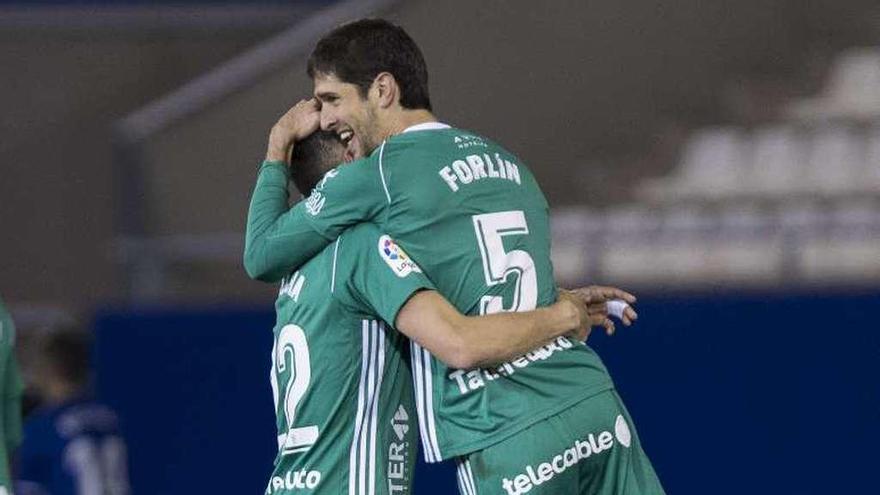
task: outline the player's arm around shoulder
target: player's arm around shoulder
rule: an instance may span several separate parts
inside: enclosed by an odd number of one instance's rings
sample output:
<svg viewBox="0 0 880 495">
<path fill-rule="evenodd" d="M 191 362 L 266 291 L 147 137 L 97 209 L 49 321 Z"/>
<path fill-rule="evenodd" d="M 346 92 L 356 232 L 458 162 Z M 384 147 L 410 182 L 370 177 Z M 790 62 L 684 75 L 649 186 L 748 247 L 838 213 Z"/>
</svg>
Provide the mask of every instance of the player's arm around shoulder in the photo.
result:
<svg viewBox="0 0 880 495">
<path fill-rule="evenodd" d="M 285 215 L 292 217 L 288 205 L 289 157 L 295 142 L 309 135 L 319 126 L 319 116 L 316 103 L 308 100 L 302 100 L 284 113 L 273 126 L 269 135 L 266 157 L 259 169 L 248 210 L 243 265 L 250 278 L 267 282 L 277 282 L 291 269 L 298 267 L 304 260 L 295 259 L 291 256 L 278 256 L 279 246 L 275 241 L 291 226 L 299 223 L 296 218 L 286 218 Z M 313 239 L 315 245 L 320 245 L 321 238 Z M 281 266 L 283 261 L 287 261 L 287 266 Z"/>
<path fill-rule="evenodd" d="M 281 162 L 264 162 L 261 167 L 248 210 L 243 263 L 246 272 L 252 279 L 268 282 L 278 282 L 286 275 L 300 266 L 331 242 L 321 236 L 304 221 L 302 212 L 289 208 L 287 187 L 288 175 L 286 164 Z"/>
<path fill-rule="evenodd" d="M 375 164 L 369 157 L 329 170 L 310 195 L 288 208 L 286 202 L 286 188 L 283 192 L 277 187 L 261 187 L 260 179 L 254 194 L 249 212 L 245 256 L 245 267 L 251 277 L 259 280 L 273 282 L 299 267 L 332 242 L 347 228 L 362 222 L 381 220 L 380 215 L 387 206 L 387 201 L 375 172 Z"/>
<path fill-rule="evenodd" d="M 296 142 L 305 138 L 318 128 L 318 115 L 314 100 L 303 100 L 285 113 L 272 128 L 266 158 L 260 169 L 248 211 L 246 239 L 243 259 L 245 270 L 251 278 L 267 282 L 276 282 L 299 267 L 336 239 L 345 228 L 363 221 L 369 221 L 383 209 L 387 202 L 381 187 L 377 169 L 369 157 L 330 170 L 313 190 L 309 196 L 292 207 L 288 207 L 289 156 Z"/>
</svg>

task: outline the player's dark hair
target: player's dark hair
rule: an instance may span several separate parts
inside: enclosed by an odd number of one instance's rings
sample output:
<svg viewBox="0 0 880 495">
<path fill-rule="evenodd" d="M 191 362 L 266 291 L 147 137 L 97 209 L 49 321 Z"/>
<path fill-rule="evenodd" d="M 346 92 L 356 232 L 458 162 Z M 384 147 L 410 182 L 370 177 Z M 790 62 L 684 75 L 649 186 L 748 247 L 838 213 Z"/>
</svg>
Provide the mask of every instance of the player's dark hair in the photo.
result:
<svg viewBox="0 0 880 495">
<path fill-rule="evenodd" d="M 88 334 L 74 327 L 64 327 L 51 331 L 43 337 L 41 349 L 42 358 L 58 377 L 72 384 L 79 386 L 85 386 L 89 381 L 90 363 L 91 339 Z"/>
<path fill-rule="evenodd" d="M 308 75 L 313 78 L 318 74 L 333 74 L 341 81 L 356 85 L 363 99 L 367 93 L 378 73 L 387 72 L 393 75 L 400 89 L 400 105 L 408 109 L 431 109 L 428 86 L 428 73 L 422 53 L 414 41 L 402 28 L 383 19 L 362 19 L 339 26 L 319 40 L 309 58 L 307 68 Z"/>
<path fill-rule="evenodd" d="M 295 186 L 304 196 L 308 196 L 327 171 L 342 162 L 342 153 L 344 149 L 342 144 L 335 132 L 318 130 L 301 141 L 295 143 L 291 156 L 291 178 Z"/>
</svg>

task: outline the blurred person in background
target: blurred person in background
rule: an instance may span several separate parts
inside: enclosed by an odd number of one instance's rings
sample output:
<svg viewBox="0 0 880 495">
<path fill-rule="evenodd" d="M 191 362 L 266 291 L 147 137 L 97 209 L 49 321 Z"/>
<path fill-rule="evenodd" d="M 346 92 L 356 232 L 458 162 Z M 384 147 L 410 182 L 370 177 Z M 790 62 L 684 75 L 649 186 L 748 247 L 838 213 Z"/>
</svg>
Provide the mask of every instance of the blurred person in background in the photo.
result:
<svg viewBox="0 0 880 495">
<path fill-rule="evenodd" d="M 125 495 L 130 493 L 127 464 L 127 449 L 119 428 L 116 412 L 92 399 L 89 391 L 91 338 L 84 331 L 73 327 L 63 327 L 49 331 L 37 341 L 38 350 L 32 379 L 43 404 L 25 421 L 23 442 L 19 453 L 16 489 L 17 495 Z"/>
<path fill-rule="evenodd" d="M 2 440 L 0 447 L 0 495 L 6 495 L 11 493 L 12 481 L 10 462 L 13 453 L 21 441 L 21 412 L 22 382 L 14 353 L 15 339 L 15 327 L 0 298 L 0 382 L 2 397 L 2 403 L 0 411 L 0 436 Z"/>
</svg>

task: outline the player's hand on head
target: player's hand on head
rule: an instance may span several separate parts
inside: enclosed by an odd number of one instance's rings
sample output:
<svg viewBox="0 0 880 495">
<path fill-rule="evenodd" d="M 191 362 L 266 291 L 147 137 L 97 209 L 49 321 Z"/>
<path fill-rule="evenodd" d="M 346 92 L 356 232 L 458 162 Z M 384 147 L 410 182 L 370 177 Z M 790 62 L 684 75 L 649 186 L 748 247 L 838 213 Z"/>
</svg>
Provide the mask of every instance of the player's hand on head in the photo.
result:
<svg viewBox="0 0 880 495">
<path fill-rule="evenodd" d="M 299 102 L 281 118 L 283 119 L 287 118 L 293 121 L 294 133 L 294 140 L 297 141 L 304 139 L 316 131 L 317 131 L 320 125 L 320 105 L 317 99 L 311 98 Z"/>
<path fill-rule="evenodd" d="M 295 142 L 305 139 L 319 128 L 320 122 L 320 104 L 316 99 L 311 98 L 300 101 L 284 113 L 273 126 L 270 132 L 267 160 L 288 161 L 291 147 Z"/>
<path fill-rule="evenodd" d="M 277 127 L 279 133 L 293 142 L 301 140 L 309 136 L 318 129 L 320 122 L 320 105 L 315 98 L 301 100 L 280 117 L 273 128 L 273 133 Z"/>
</svg>

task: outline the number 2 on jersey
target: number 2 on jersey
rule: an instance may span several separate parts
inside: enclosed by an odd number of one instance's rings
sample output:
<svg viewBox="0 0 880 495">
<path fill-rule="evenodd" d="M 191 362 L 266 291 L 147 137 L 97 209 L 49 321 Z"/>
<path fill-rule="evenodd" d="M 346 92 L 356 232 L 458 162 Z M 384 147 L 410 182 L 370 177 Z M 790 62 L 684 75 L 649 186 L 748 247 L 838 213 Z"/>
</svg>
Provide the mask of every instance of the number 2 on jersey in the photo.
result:
<svg viewBox="0 0 880 495">
<path fill-rule="evenodd" d="M 279 450 L 284 454 L 306 451 L 316 442 L 319 435 L 319 431 L 317 425 L 311 425 L 298 427 L 294 426 L 297 407 L 304 396 L 310 382 L 310 359 L 308 345 L 304 331 L 298 325 L 288 324 L 283 327 L 279 333 L 273 352 L 273 371 L 272 380 L 276 411 L 278 407 L 278 386 L 276 376 L 289 371 L 289 377 L 284 388 L 284 414 L 287 424 L 287 431 L 279 434 Z"/>
<path fill-rule="evenodd" d="M 476 236 L 481 254 L 486 284 L 490 287 L 509 282 L 510 275 L 516 274 L 512 306 L 504 308 L 502 296 L 485 295 L 480 299 L 480 314 L 489 314 L 503 312 L 528 311 L 536 308 L 538 288 L 534 261 L 528 252 L 521 250 L 504 251 L 503 238 L 507 236 L 525 235 L 529 233 L 524 212 L 516 210 L 476 215 L 472 217 Z"/>
</svg>

